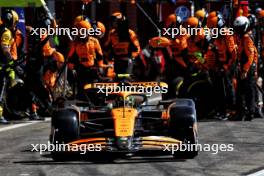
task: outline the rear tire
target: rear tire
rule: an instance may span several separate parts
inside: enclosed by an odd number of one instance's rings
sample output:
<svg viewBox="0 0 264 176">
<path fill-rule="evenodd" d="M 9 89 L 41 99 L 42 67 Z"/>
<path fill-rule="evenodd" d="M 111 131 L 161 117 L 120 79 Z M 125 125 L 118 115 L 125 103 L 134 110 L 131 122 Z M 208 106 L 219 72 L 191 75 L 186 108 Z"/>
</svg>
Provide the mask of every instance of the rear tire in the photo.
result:
<svg viewBox="0 0 264 176">
<path fill-rule="evenodd" d="M 199 80 L 190 85 L 188 89 L 187 96 L 189 98 L 193 99 L 196 105 L 196 107 L 198 119 L 203 119 L 207 118 L 210 113 L 214 110 L 215 106 L 215 100 L 214 89 L 211 83 L 207 80 Z"/>
</svg>

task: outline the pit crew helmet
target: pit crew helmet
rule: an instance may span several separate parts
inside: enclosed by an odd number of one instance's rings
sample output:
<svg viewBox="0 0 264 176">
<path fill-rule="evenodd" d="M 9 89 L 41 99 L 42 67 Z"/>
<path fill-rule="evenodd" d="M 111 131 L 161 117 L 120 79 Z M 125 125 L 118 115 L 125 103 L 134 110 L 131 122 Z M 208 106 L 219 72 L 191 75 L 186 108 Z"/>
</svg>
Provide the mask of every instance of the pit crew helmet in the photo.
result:
<svg viewBox="0 0 264 176">
<path fill-rule="evenodd" d="M 186 24 L 190 26 L 191 27 L 195 28 L 198 27 L 199 22 L 198 18 L 194 17 L 190 17 L 186 20 Z"/>
<path fill-rule="evenodd" d="M 90 21 L 88 17 L 84 15 L 81 15 L 77 16 L 74 20 L 73 25 L 74 23 L 74 26 L 78 25 L 76 24 L 82 21 L 86 21 L 89 22 Z"/>
<path fill-rule="evenodd" d="M 101 33 L 102 34 L 97 37 L 102 38 L 105 34 L 106 30 L 105 26 L 102 22 L 98 21 L 96 21 L 92 23 L 93 28 L 96 30 L 98 30 L 99 29 Z"/>
<path fill-rule="evenodd" d="M 17 24 L 19 21 L 19 17 L 17 13 L 14 10 L 6 9 L 2 12 L 1 19 L 4 25 L 8 28 L 14 28 Z"/>
<path fill-rule="evenodd" d="M 77 23 L 76 26 L 78 29 L 84 28 L 89 29 L 92 27 L 90 23 L 87 21 L 81 21 Z"/>
<path fill-rule="evenodd" d="M 212 12 L 214 13 L 210 13 L 207 19 L 207 27 L 210 28 L 223 28 L 225 24 L 225 21 L 223 15 L 219 12 Z"/>
<path fill-rule="evenodd" d="M 116 12 L 112 14 L 111 17 L 111 26 L 115 27 L 114 28 L 118 26 L 118 23 L 122 22 L 126 20 L 126 17 L 120 12 Z"/>
<path fill-rule="evenodd" d="M 172 14 L 168 16 L 166 20 L 166 26 L 168 27 L 172 26 L 175 27 L 179 27 L 182 23 L 182 21 L 181 17 L 176 15 L 177 14 Z"/>
<path fill-rule="evenodd" d="M 243 16 L 240 16 L 236 18 L 233 25 L 234 25 L 234 31 L 241 35 L 246 33 L 248 30 L 250 26 L 250 22 L 247 17 Z"/>
</svg>

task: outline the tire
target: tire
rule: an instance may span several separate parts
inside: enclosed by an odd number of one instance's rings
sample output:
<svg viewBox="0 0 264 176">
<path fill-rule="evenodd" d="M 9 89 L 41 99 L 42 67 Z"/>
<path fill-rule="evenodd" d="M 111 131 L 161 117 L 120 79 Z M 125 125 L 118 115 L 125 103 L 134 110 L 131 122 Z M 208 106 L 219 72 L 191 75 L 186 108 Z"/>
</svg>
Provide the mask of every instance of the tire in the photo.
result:
<svg viewBox="0 0 264 176">
<path fill-rule="evenodd" d="M 165 99 L 170 99 L 172 98 L 179 97 L 180 91 L 180 89 L 182 86 L 184 79 L 183 77 L 178 77 L 176 78 L 169 83 L 169 86 L 168 91 L 165 97 L 167 98 Z"/>
<path fill-rule="evenodd" d="M 62 144 L 66 144 L 68 143 L 79 139 L 80 132 L 79 125 L 79 121 L 78 114 L 75 110 L 71 109 L 64 109 L 54 113 L 52 117 L 52 134 L 50 135 L 50 139 L 51 143 L 55 145 Z M 53 160 L 58 161 L 62 161 L 70 159 L 69 157 L 70 153 L 65 152 L 61 151 L 52 151 L 51 154 Z"/>
<path fill-rule="evenodd" d="M 197 133 L 193 131 L 195 130 L 193 128 L 189 128 L 188 130 L 187 128 L 182 131 L 183 134 L 178 134 L 177 137 L 179 140 L 183 141 L 183 144 L 193 145 L 194 147 L 194 144 L 198 144 Z M 198 154 L 198 149 L 197 151 L 195 147 L 194 150 L 188 151 L 175 151 L 177 152 L 173 153 L 173 157 L 176 159 L 191 159 L 195 158 Z"/>
<path fill-rule="evenodd" d="M 195 103 L 196 105 L 197 115 L 199 119 L 203 119 L 205 118 L 214 110 L 215 106 L 215 100 L 214 89 L 212 85 L 209 81 L 205 80 L 200 80 L 191 84 L 188 88 L 187 93 L 187 97 L 192 99 Z"/>
<path fill-rule="evenodd" d="M 193 104 L 193 100 L 183 99 L 182 102 L 177 105 L 177 100 L 175 106 L 171 108 L 170 113 L 170 121 L 169 130 L 170 136 L 181 141 L 182 141 L 183 144 L 189 144 L 193 146 L 195 146 L 192 144 L 198 144 L 198 135 L 196 127 L 197 120 L 196 119 L 196 114 L 195 107 L 193 106 L 189 106 Z M 194 150 L 177 151 L 173 153 L 174 158 L 179 159 L 191 159 L 197 156 L 198 154 L 198 149 L 197 151 L 195 147 Z M 189 103 L 190 105 L 188 106 L 184 106 Z"/>
</svg>

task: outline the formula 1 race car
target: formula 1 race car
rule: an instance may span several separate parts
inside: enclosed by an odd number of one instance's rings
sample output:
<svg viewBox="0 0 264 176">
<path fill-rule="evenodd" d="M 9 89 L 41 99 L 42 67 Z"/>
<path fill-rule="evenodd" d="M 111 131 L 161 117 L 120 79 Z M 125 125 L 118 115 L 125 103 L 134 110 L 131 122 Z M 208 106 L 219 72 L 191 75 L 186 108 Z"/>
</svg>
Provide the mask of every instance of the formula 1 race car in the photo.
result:
<svg viewBox="0 0 264 176">
<path fill-rule="evenodd" d="M 162 100 L 162 93 L 153 92 L 150 96 L 143 91 L 138 91 L 138 88 L 146 88 L 143 90 L 160 87 L 162 91 L 168 87 L 166 83 L 158 82 L 125 82 L 113 82 L 111 83 L 94 83 L 86 85 L 85 89 L 87 97 L 87 101 L 71 101 L 67 100 L 60 104 L 55 111 L 52 116 L 50 140 L 51 144 L 68 144 L 71 146 L 96 145 L 101 151 L 122 153 L 135 155 L 139 152 L 146 151 L 164 151 L 167 155 L 169 151 L 176 158 L 186 159 L 193 158 L 198 154 L 198 150 L 171 151 L 175 146 L 179 146 L 183 144 L 197 144 L 197 123 L 195 106 L 193 101 L 189 99 L 180 99 Z M 64 152 L 58 151 L 51 152 L 53 160 L 60 160 Z M 75 152 L 75 149 L 69 147 L 67 153 Z M 132 90 L 131 86 L 136 88 Z M 122 89 L 130 87 L 130 89 Z"/>
</svg>

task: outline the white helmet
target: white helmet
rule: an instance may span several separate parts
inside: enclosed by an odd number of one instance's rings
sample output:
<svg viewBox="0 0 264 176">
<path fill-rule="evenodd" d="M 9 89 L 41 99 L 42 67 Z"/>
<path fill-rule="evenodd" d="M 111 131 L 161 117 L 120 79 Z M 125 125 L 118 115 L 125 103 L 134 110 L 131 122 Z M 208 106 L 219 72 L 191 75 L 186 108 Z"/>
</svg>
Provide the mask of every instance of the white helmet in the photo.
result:
<svg viewBox="0 0 264 176">
<path fill-rule="evenodd" d="M 259 7 L 257 9 L 256 7 L 255 13 L 257 14 L 263 9 Z"/>
<path fill-rule="evenodd" d="M 247 17 L 243 16 L 240 16 L 236 18 L 234 22 L 234 27 L 236 31 L 237 29 L 237 32 L 241 32 L 246 33 L 250 25 L 250 22 Z"/>
</svg>

